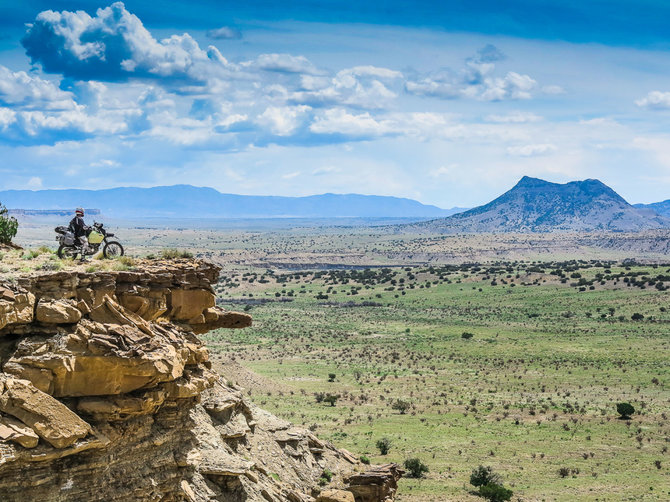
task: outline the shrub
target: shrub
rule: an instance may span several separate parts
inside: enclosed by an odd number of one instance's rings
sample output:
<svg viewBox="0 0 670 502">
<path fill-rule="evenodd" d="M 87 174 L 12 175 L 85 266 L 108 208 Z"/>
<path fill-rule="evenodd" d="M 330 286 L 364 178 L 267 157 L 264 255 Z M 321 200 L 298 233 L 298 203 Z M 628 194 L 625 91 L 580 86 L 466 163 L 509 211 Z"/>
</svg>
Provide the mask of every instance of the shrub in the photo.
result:
<svg viewBox="0 0 670 502">
<path fill-rule="evenodd" d="M 419 478 L 423 477 L 423 474 L 429 472 L 427 465 L 426 465 L 417 458 L 412 458 L 405 460 L 404 465 L 408 472 L 409 477 L 415 478 Z"/>
<path fill-rule="evenodd" d="M 463 332 L 461 336 L 462 339 L 464 339 L 468 340 L 474 337 L 474 334 L 469 332 Z"/>
<path fill-rule="evenodd" d="M 389 438 L 384 437 L 384 438 L 378 440 L 376 443 L 377 448 L 380 450 L 381 455 L 387 455 L 390 450 L 392 444 Z"/>
<path fill-rule="evenodd" d="M 479 495 L 484 498 L 492 502 L 500 502 L 509 501 L 513 495 L 513 491 L 505 488 L 501 485 L 492 483 L 484 485 L 479 488 Z"/>
<path fill-rule="evenodd" d="M 408 411 L 411 406 L 411 404 L 409 401 L 405 401 L 400 399 L 398 399 L 392 404 L 391 408 L 400 412 L 400 414 L 404 414 Z"/>
<path fill-rule="evenodd" d="M 361 463 L 365 464 L 366 465 L 370 465 L 371 461 L 370 460 L 366 455 L 361 455 L 360 458 Z"/>
<path fill-rule="evenodd" d="M 328 381 L 330 382 L 334 382 L 336 377 L 336 374 L 334 373 L 329 373 L 328 376 Z"/>
<path fill-rule="evenodd" d="M 14 238 L 18 230 L 18 221 L 13 217 L 8 215 L 8 211 L 4 205 L 0 204 L 0 244 L 10 244 L 12 239 Z"/>
<path fill-rule="evenodd" d="M 470 482 L 473 486 L 478 487 L 483 486 L 489 484 L 496 484 L 500 485 L 502 481 L 500 475 L 494 472 L 493 468 L 489 466 L 484 466 L 480 465 L 472 471 L 470 478 Z"/>
<path fill-rule="evenodd" d="M 629 419 L 631 414 L 635 413 L 634 407 L 629 403 L 621 402 L 616 405 L 617 413 L 619 413 L 621 419 Z"/>
<path fill-rule="evenodd" d="M 333 407 L 334 407 L 336 402 L 339 398 L 341 396 L 332 394 L 328 394 L 324 397 L 323 401 L 330 404 L 332 408 Z"/>
<path fill-rule="evenodd" d="M 161 258 L 166 259 L 189 258 L 193 258 L 193 254 L 188 251 L 181 251 L 177 249 L 164 249 L 161 253 Z"/>
<path fill-rule="evenodd" d="M 634 313 L 633 315 L 632 313 L 631 319 L 636 321 L 639 320 L 643 320 L 645 316 L 639 313 Z"/>
</svg>

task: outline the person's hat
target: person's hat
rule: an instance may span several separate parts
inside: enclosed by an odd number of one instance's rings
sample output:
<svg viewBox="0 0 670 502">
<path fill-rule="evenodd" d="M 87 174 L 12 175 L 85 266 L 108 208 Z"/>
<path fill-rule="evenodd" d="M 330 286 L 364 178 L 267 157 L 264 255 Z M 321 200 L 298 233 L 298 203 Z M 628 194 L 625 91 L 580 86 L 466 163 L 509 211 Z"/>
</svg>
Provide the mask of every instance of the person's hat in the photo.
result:
<svg viewBox="0 0 670 502">
<path fill-rule="evenodd" d="M 84 216 L 84 209 L 80 207 L 77 207 L 75 211 L 76 215 L 79 215 Z"/>
</svg>

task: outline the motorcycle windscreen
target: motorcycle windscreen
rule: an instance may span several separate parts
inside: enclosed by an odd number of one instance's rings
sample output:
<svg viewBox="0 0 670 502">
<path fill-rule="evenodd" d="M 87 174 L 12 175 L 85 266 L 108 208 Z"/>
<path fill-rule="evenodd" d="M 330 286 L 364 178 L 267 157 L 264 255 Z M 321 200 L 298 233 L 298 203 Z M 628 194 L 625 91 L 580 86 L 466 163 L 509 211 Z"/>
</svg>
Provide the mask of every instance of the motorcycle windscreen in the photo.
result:
<svg viewBox="0 0 670 502">
<path fill-rule="evenodd" d="M 100 233 L 94 230 L 93 229 L 88 236 L 88 242 L 91 244 L 98 244 L 102 242 L 104 238 L 104 236 Z"/>
</svg>

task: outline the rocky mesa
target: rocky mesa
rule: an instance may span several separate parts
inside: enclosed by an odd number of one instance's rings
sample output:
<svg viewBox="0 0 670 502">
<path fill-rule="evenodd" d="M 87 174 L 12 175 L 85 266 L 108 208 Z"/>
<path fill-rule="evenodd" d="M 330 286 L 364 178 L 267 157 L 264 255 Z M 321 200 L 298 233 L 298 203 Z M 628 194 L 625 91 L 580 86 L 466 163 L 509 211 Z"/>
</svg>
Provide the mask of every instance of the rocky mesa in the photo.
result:
<svg viewBox="0 0 670 502">
<path fill-rule="evenodd" d="M 253 405 L 240 390 L 227 384 L 211 368 L 207 349 L 197 336 L 212 329 L 250 327 L 252 320 L 247 314 L 223 311 L 216 306 L 212 285 L 218 281 L 219 268 L 213 264 L 198 260 L 143 261 L 135 271 L 84 272 L 77 270 L 30 274 L 0 283 L 0 500 L 17 502 L 30 501 L 204 501 L 377 502 L 393 500 L 402 471 L 396 465 L 364 466 L 357 457 Z"/>
</svg>

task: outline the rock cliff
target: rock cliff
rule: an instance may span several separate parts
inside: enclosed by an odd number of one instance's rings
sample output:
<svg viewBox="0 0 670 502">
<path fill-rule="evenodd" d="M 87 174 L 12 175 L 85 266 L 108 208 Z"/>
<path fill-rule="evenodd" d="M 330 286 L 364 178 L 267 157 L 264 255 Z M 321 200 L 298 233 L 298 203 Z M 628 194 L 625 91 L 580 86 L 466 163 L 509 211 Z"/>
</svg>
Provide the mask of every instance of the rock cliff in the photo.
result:
<svg viewBox="0 0 670 502">
<path fill-rule="evenodd" d="M 204 501 L 377 502 L 393 499 L 401 472 L 394 464 L 364 469 L 356 457 L 258 408 L 211 370 L 207 351 L 196 335 L 218 328 L 243 328 L 251 325 L 250 315 L 224 311 L 216 307 L 212 286 L 218 279 L 219 269 L 211 263 L 189 260 L 142 262 L 137 271 L 87 273 L 76 270 L 28 275 L 0 284 L 0 500 L 7 501 Z M 330 477 L 328 471 L 334 475 L 326 487 L 318 482 Z"/>
</svg>

